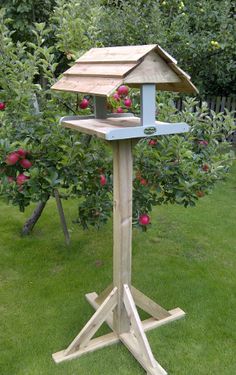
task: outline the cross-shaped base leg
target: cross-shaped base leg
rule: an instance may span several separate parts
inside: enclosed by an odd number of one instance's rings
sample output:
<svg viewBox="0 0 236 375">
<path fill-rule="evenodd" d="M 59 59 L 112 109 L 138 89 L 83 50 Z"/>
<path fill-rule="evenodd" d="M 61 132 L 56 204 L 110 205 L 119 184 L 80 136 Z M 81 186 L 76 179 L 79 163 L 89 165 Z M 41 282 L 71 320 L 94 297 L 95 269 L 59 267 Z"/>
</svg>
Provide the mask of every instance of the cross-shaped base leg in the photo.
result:
<svg viewBox="0 0 236 375">
<path fill-rule="evenodd" d="M 148 375 L 165 375 L 166 372 L 155 359 L 153 355 L 145 333 L 145 331 L 161 326 L 175 320 L 182 318 L 186 314 L 179 308 L 173 310 L 167 311 L 133 287 L 130 289 L 126 283 L 123 287 L 124 304 L 130 323 L 128 331 L 120 334 L 114 331 L 106 335 L 92 339 L 93 336 L 105 321 L 113 330 L 113 310 L 117 307 L 118 299 L 117 287 L 112 289 L 108 288 L 98 296 L 95 292 L 86 295 L 87 300 L 97 310 L 85 326 L 65 350 L 53 354 L 53 360 L 57 363 L 77 358 L 87 353 L 98 349 L 121 341 L 125 345 L 146 371 Z M 136 304 L 149 313 L 152 311 L 154 316 L 141 322 L 135 303 L 136 298 Z"/>
</svg>

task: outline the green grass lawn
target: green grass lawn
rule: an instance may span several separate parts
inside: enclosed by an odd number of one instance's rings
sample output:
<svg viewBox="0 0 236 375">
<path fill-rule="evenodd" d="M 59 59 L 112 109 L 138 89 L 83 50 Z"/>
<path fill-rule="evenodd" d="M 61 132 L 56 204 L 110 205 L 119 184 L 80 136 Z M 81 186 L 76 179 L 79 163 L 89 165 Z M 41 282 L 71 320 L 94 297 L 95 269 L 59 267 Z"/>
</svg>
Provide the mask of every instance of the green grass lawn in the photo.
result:
<svg viewBox="0 0 236 375">
<path fill-rule="evenodd" d="M 110 223 L 99 232 L 92 230 L 84 233 L 71 222 L 76 215 L 76 203 L 71 201 L 64 204 L 72 239 L 70 248 L 66 247 L 59 223 L 55 202 L 51 199 L 32 236 L 21 239 L 20 231 L 25 219 L 32 210 L 32 206 L 25 214 L 20 214 L 16 208 L 0 203 L 0 371 L 1 375 L 113 375 L 141 375 L 145 372 L 121 344 L 105 348 L 76 360 L 55 365 L 51 358 L 51 353 L 65 348 L 88 320 L 93 311 L 84 298 L 85 293 L 94 291 L 101 292 L 112 280 L 112 227 Z M 236 187 L 236 165 L 227 181 L 219 184 L 211 195 L 201 199 L 197 207 L 189 209 L 173 206 L 156 208 L 152 215 L 152 227 L 146 234 L 134 229 L 133 234 L 133 284 L 167 309 L 181 307 L 187 314 L 186 318 L 154 330 L 147 334 L 156 359 L 167 370 L 169 375 L 236 375 Z M 108 328 L 104 326 L 99 333 L 108 332 Z"/>
</svg>

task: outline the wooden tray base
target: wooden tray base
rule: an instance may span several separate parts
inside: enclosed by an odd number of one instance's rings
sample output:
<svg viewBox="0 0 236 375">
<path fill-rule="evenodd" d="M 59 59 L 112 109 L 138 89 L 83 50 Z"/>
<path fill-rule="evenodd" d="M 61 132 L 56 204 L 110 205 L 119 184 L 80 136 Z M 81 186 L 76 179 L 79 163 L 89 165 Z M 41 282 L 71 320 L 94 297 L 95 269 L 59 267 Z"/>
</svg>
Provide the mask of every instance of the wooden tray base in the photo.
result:
<svg viewBox="0 0 236 375">
<path fill-rule="evenodd" d="M 86 294 L 86 299 L 96 311 L 88 322 L 67 348 L 52 355 L 54 361 L 57 363 L 77 358 L 85 354 L 116 343 L 120 341 L 126 346 L 140 364 L 146 371 L 147 375 L 167 375 L 166 372 L 155 359 L 150 348 L 145 332 L 179 319 L 185 316 L 185 312 L 179 308 L 167 311 L 135 288 L 124 284 L 123 297 L 124 306 L 130 322 L 129 330 L 118 334 L 113 326 L 113 312 L 118 303 L 118 291 L 117 287 L 108 286 L 99 296 L 95 292 Z M 114 331 L 100 337 L 92 338 L 97 331 L 104 322 Z M 137 310 L 136 305 L 151 315 L 150 318 L 141 321 Z"/>
</svg>

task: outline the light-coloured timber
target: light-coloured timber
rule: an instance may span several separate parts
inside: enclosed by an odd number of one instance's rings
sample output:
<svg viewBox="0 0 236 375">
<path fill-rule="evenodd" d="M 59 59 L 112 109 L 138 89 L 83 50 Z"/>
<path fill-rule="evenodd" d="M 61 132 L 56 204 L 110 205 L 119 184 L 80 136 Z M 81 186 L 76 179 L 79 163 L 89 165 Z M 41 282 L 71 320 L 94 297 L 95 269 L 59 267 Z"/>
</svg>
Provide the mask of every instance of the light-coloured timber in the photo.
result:
<svg viewBox="0 0 236 375">
<path fill-rule="evenodd" d="M 167 375 L 167 373 L 160 365 L 156 360 L 155 363 L 155 367 L 151 366 L 150 365 L 139 349 L 137 340 L 133 334 L 129 332 L 130 333 L 124 333 L 120 335 L 120 339 L 140 364 L 146 371 L 148 375 Z"/>
<path fill-rule="evenodd" d="M 137 84 L 158 82 L 159 83 L 169 83 L 167 82 L 173 83 L 182 81 L 179 76 L 175 73 L 170 65 L 166 62 L 155 52 L 151 51 L 139 65 L 124 79 L 124 83 L 129 84 L 135 83 Z"/>
<path fill-rule="evenodd" d="M 152 317 L 146 319 L 142 321 L 143 328 L 145 332 L 149 331 L 153 329 L 157 328 L 170 323 L 176 320 L 178 320 L 184 318 L 186 314 L 183 310 L 179 308 L 175 308 L 175 309 L 168 310 L 169 316 L 165 318 L 158 320 L 156 318 Z M 98 297 L 97 293 L 94 292 L 86 294 L 86 299 L 95 310 L 97 310 L 100 305 L 96 303 L 96 298 Z M 107 318 L 106 322 L 111 329 L 113 329 L 113 315 L 110 313 Z"/>
<path fill-rule="evenodd" d="M 167 317 L 171 314 L 163 308 L 141 292 L 137 289 L 132 286 L 131 289 L 132 294 L 136 305 L 142 309 L 156 319 L 159 320 Z"/>
<path fill-rule="evenodd" d="M 67 355 L 72 353 L 76 351 L 80 348 L 86 347 L 90 340 L 106 319 L 110 312 L 114 309 L 117 304 L 117 288 L 115 287 L 105 300 L 96 311 L 94 314 L 84 327 L 80 332 L 75 338 L 65 351 L 64 354 Z"/>
<path fill-rule="evenodd" d="M 95 135 L 100 138 L 111 141 L 134 138 L 143 138 L 149 135 L 145 133 L 148 126 L 141 126 L 139 117 L 131 117 L 109 117 L 106 119 L 87 119 L 71 120 L 70 116 L 68 120 L 65 116 L 61 122 L 66 128 L 70 128 L 81 132 L 87 134 Z M 158 121 L 155 121 L 155 127 L 150 136 L 161 135 L 174 134 L 187 132 L 189 130 L 189 126 L 185 123 L 166 123 Z"/>
<path fill-rule="evenodd" d="M 169 63 L 170 62 L 172 62 L 177 65 L 177 60 L 172 56 L 165 50 L 159 45 L 158 46 L 157 44 L 155 49 L 162 58 Z"/>
<path fill-rule="evenodd" d="M 121 337 L 124 343 L 126 340 L 126 345 L 133 355 L 133 351 L 137 355 L 138 350 L 135 339 L 132 334 L 123 334 L 119 337 L 114 331 L 110 333 L 90 340 L 89 344 L 84 348 L 82 348 L 68 355 L 65 355 L 65 350 L 57 352 L 52 355 L 54 362 L 58 364 L 62 362 L 72 360 L 81 357 L 81 356 L 105 347 L 115 344 L 119 342 Z M 164 318 L 163 321 L 159 321 L 159 322 L 155 320 L 150 318 L 145 320 L 142 322 L 143 328 L 145 332 L 155 328 L 157 328 L 167 323 Z M 168 321 L 170 322 L 181 318 L 185 315 L 182 310 L 177 308 L 169 311 L 173 319 Z M 93 299 L 88 299 L 89 303 Z M 139 359 L 143 357 L 139 354 Z M 85 296 L 93 295 L 91 293 Z M 140 359 L 139 361 L 142 366 Z M 96 296 L 98 294 L 94 293 Z M 175 319 L 173 318 L 175 315 Z M 151 372 L 148 373 L 152 374 Z M 93 298 L 94 301 L 94 295 Z"/>
<path fill-rule="evenodd" d="M 96 298 L 96 303 L 99 305 L 105 300 L 112 290 L 113 288 L 113 284 L 109 284 L 111 285 L 107 285 L 109 286 L 105 288 Z"/>
<path fill-rule="evenodd" d="M 141 46 L 129 46 L 97 48 L 93 48 L 78 59 L 74 66 L 67 70 L 62 78 L 53 85 L 52 89 L 57 90 L 86 93 L 94 95 L 102 95 L 109 96 L 119 86 L 124 83 L 130 86 L 140 88 L 141 84 L 150 83 L 154 84 L 158 90 L 179 92 L 194 93 L 198 92 L 197 88 L 191 83 L 190 76 L 177 66 L 177 61 L 158 45 L 145 45 Z"/>
<path fill-rule="evenodd" d="M 169 314 L 171 315 L 167 317 L 160 320 L 156 320 L 156 319 L 152 317 L 144 320 L 142 322 L 143 328 L 145 332 L 162 326 L 185 317 L 186 314 L 182 309 L 178 308 L 174 308 L 176 309 L 168 310 Z"/>
<path fill-rule="evenodd" d="M 102 77 L 106 77 L 110 78 L 115 77 L 121 78 L 125 75 L 137 65 L 136 63 L 122 63 L 118 62 L 120 63 L 103 63 L 105 64 L 97 63 L 77 63 L 74 65 L 63 74 L 68 75 L 75 75 L 93 77 L 98 77 L 96 76 Z"/>
<path fill-rule="evenodd" d="M 85 296 L 86 299 L 92 307 L 96 310 L 99 308 L 100 305 L 101 304 L 96 301 L 99 300 L 100 294 L 98 297 L 97 293 L 93 292 L 90 293 L 87 293 Z M 108 326 L 113 330 L 113 312 L 110 312 L 105 321 Z"/>
<path fill-rule="evenodd" d="M 119 338 L 117 334 L 113 332 L 110 333 L 90 340 L 89 344 L 85 347 L 80 349 L 77 351 L 73 352 L 70 354 L 66 354 L 64 350 L 57 352 L 52 355 L 54 362 L 58 364 L 59 363 L 70 360 L 78 358 L 86 354 L 97 350 L 119 342 Z"/>
<path fill-rule="evenodd" d="M 53 85 L 52 89 L 62 91 L 73 92 L 88 93 L 94 95 L 102 95 L 107 96 L 111 95 L 113 91 L 121 85 L 123 81 L 123 79 L 115 77 L 110 78 L 102 77 L 104 78 L 98 77 L 86 77 L 74 75 L 65 75 L 57 82 Z"/>
<path fill-rule="evenodd" d="M 139 362 L 149 375 L 166 375 L 166 372 L 155 359 L 146 336 L 145 332 L 184 317 L 185 313 L 179 308 L 167 311 L 135 288 L 131 286 L 132 229 L 132 180 L 133 176 L 132 153 L 132 148 L 140 138 L 171 134 L 183 133 L 189 131 L 189 126 L 184 123 L 169 123 L 156 121 L 156 89 L 169 91 L 193 93 L 197 92 L 188 75 L 177 66 L 177 61 L 159 46 L 154 45 L 97 48 L 93 48 L 82 56 L 51 89 L 57 90 L 86 93 L 94 96 L 94 116 L 67 116 L 61 119 L 62 126 L 87 134 L 93 135 L 110 142 L 113 148 L 113 283 L 98 296 L 95 292 L 86 295 L 87 301 L 97 310 L 68 347 L 64 350 L 54 354 L 53 358 L 57 363 L 75 358 L 105 346 L 121 341 Z M 131 87 L 141 88 L 141 119 L 127 113 L 120 116 L 112 114 L 107 114 L 107 97 L 122 84 L 127 84 Z M 114 332 L 97 338 L 92 338 L 105 321 Z M 151 315 L 149 319 L 141 321 L 137 309 L 136 305 Z"/>
<path fill-rule="evenodd" d="M 132 180 L 133 171 L 132 144 L 130 139 L 126 140 L 118 141 L 113 142 L 113 285 L 117 287 L 118 291 L 118 303 L 113 315 L 114 320 L 113 322 L 114 330 L 119 334 L 129 330 L 130 320 L 124 305 L 124 291 L 123 287 L 124 283 L 130 286 L 131 284 L 132 231 Z"/>
<path fill-rule="evenodd" d="M 155 367 L 155 360 L 146 336 L 143 329 L 141 320 L 140 319 L 138 312 L 134 303 L 133 298 L 128 285 L 124 283 L 124 304 L 128 314 L 131 324 L 131 329 L 132 329 L 137 340 L 138 346 L 138 348 L 142 354 L 142 355 L 145 359 L 145 362 L 151 367 Z"/>
<path fill-rule="evenodd" d="M 137 62 L 149 52 L 157 47 L 154 43 L 153 45 L 128 46 L 109 47 L 101 48 L 92 48 L 77 60 L 77 62 L 98 62 L 102 63 L 107 62 Z"/>
</svg>

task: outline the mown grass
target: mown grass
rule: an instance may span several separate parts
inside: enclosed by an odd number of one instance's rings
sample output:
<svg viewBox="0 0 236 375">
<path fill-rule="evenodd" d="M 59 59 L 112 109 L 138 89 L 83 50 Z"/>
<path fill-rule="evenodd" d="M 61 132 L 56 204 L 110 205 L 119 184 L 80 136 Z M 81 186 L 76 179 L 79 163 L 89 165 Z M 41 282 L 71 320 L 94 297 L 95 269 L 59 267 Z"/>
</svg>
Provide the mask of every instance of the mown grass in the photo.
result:
<svg viewBox="0 0 236 375">
<path fill-rule="evenodd" d="M 95 290 L 99 292 L 111 282 L 112 274 L 112 227 L 110 223 L 99 232 L 95 230 L 83 232 L 71 222 L 76 215 L 76 203 L 71 201 L 64 204 L 72 239 L 70 249 L 65 245 L 57 214 L 55 202 L 51 199 L 32 236 L 23 239 L 20 235 L 22 224 L 31 211 L 32 207 L 24 214 L 19 213 L 15 208 L 0 202 L 0 375 L 111 375 L 115 372 L 119 375 L 142 375 L 144 371 L 123 346 L 119 344 L 101 350 L 67 363 L 55 365 L 50 354 L 66 347 L 90 317 L 93 311 L 84 298 L 84 294 Z M 219 184 L 211 195 L 201 199 L 197 207 L 192 209 L 173 206 L 156 208 L 152 215 L 152 227 L 146 234 L 134 229 L 133 236 L 133 284 L 162 305 L 169 309 L 179 306 L 188 313 L 185 319 L 149 332 L 148 337 L 155 356 L 162 366 L 168 370 L 169 375 L 236 375 L 236 271 L 236 165 L 228 180 Z M 103 327 L 100 332 L 108 332 L 107 328 Z"/>
</svg>

